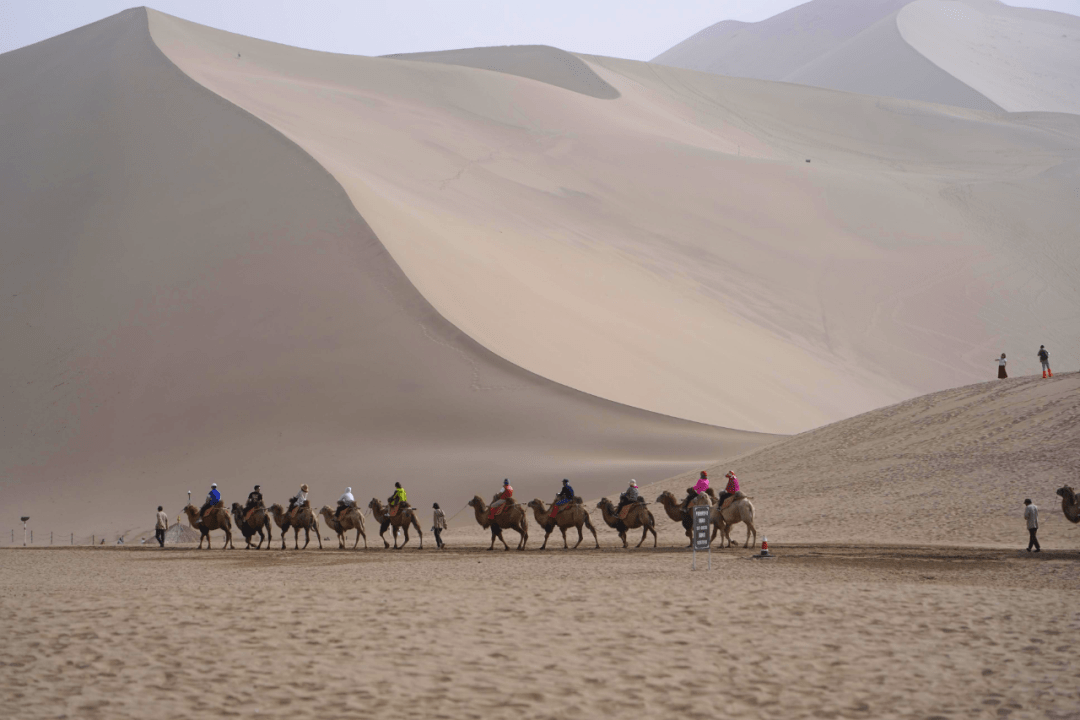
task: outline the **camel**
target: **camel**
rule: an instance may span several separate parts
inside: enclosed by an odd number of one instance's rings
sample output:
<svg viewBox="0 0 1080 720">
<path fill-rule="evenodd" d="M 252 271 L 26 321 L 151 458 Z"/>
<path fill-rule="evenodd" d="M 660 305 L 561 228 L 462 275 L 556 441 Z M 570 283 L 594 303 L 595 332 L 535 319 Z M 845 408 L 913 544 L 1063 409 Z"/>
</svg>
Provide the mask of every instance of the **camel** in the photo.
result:
<svg viewBox="0 0 1080 720">
<path fill-rule="evenodd" d="M 294 549 L 299 549 L 298 540 L 299 531 L 303 529 L 305 533 L 305 550 L 310 542 L 310 533 L 314 531 L 320 549 L 322 549 L 320 530 L 317 519 L 308 501 L 301 506 L 293 509 L 295 512 L 285 511 L 281 505 L 276 503 L 271 506 L 270 510 L 275 522 L 280 527 L 282 538 L 282 550 L 286 549 L 286 532 L 291 528 L 294 533 Z"/>
<path fill-rule="evenodd" d="M 687 537 L 691 538 L 691 511 L 684 509 L 681 502 L 669 491 L 665 491 L 655 501 L 662 504 L 669 518 L 683 525 Z M 710 539 L 710 543 L 714 540 L 717 534 L 721 529 L 722 519 L 715 505 L 716 497 L 713 488 L 708 488 L 705 495 L 699 495 L 691 502 L 691 506 L 702 506 L 707 504 L 713 507 L 710 512 L 710 522 L 713 526 L 713 531 Z"/>
<path fill-rule="evenodd" d="M 394 549 L 403 549 L 410 539 L 409 530 L 410 525 L 415 527 L 419 540 L 419 545 L 418 549 L 422 549 L 422 532 L 414 510 L 410 507 L 402 507 L 396 515 L 391 517 L 388 511 L 378 499 L 373 498 L 369 505 L 374 517 L 380 524 L 380 536 L 383 540 L 385 549 L 391 546 L 385 539 L 384 534 L 388 528 L 393 527 Z M 397 541 L 397 528 L 402 528 L 404 532 L 404 541 L 399 548 Z"/>
<path fill-rule="evenodd" d="M 211 549 L 209 531 L 221 529 L 226 533 L 225 542 L 222 549 L 227 549 L 231 546 L 235 549 L 232 541 L 231 522 L 228 511 L 224 507 L 223 503 L 219 502 L 218 504 L 209 509 L 204 517 L 199 517 L 199 509 L 189 504 L 181 511 L 186 514 L 191 527 L 200 531 L 199 549 L 202 549 L 202 544 L 204 537 L 207 544 L 207 549 Z"/>
<path fill-rule="evenodd" d="M 723 522 L 719 527 L 722 534 L 721 547 L 724 547 L 724 539 L 728 540 L 726 547 L 732 547 L 733 543 L 730 536 L 730 532 L 733 527 L 741 522 L 747 524 L 747 535 L 743 548 L 756 547 L 756 528 L 753 521 L 754 517 L 754 509 L 750 497 L 744 496 L 733 501 L 725 509 L 714 508 L 714 512 L 719 512 Z M 749 541 L 753 533 L 753 543 Z M 712 537 L 715 538 L 715 530 Z"/>
<path fill-rule="evenodd" d="M 1057 494 L 1062 497 L 1062 510 L 1066 518 L 1073 523 L 1080 523 L 1080 504 L 1073 489 L 1070 486 L 1066 485 L 1057 490 Z"/>
<path fill-rule="evenodd" d="M 488 518 L 489 508 L 478 495 L 467 503 L 474 508 L 477 522 L 485 529 L 490 529 L 492 537 L 491 544 L 489 551 L 493 550 L 496 538 L 503 543 L 506 551 L 510 550 L 502 534 L 502 529 L 511 529 L 519 533 L 520 538 L 517 550 L 524 551 L 528 539 L 527 514 L 523 506 L 517 503 L 512 504 L 495 517 L 493 521 Z"/>
<path fill-rule="evenodd" d="M 250 549 L 253 536 L 258 533 L 260 539 L 256 549 L 260 549 L 264 539 L 263 529 L 265 528 L 267 545 L 270 550 L 272 537 L 270 520 L 267 511 L 261 504 L 255 507 L 251 515 L 250 521 L 245 522 L 244 517 L 245 511 L 239 503 L 234 502 L 232 506 L 232 514 L 238 528 L 244 536 L 246 543 L 246 549 Z"/>
<path fill-rule="evenodd" d="M 536 521 L 545 532 L 544 541 L 540 549 L 544 550 L 549 537 L 557 526 L 561 532 L 564 542 L 564 549 L 569 549 L 566 537 L 567 528 L 576 527 L 580 538 L 574 546 L 575 550 L 583 540 L 582 526 L 587 527 L 593 534 L 596 547 L 600 547 L 595 529 L 591 522 L 590 517 L 580 498 L 575 498 L 570 508 L 560 511 L 555 519 L 550 517 L 550 509 L 539 499 L 534 499 L 528 503 L 528 507 L 533 508 Z"/>
<path fill-rule="evenodd" d="M 363 516 L 355 506 L 350 507 L 342 512 L 340 519 L 335 516 L 335 512 L 328 506 L 323 506 L 319 512 L 325 519 L 327 526 L 334 530 L 338 537 L 340 550 L 345 548 L 345 532 L 355 529 L 357 533 L 353 549 L 356 549 L 362 535 L 367 549 L 367 543 Z"/>
<path fill-rule="evenodd" d="M 640 527 L 644 528 L 641 540 L 636 547 L 640 548 L 650 531 L 654 537 L 654 547 L 657 547 L 657 535 L 655 529 L 655 520 L 650 510 L 642 503 L 634 503 L 625 520 L 621 520 L 616 514 L 614 505 L 608 498 L 604 498 L 595 506 L 601 510 L 605 523 L 610 527 L 616 529 L 623 543 L 623 548 L 628 548 L 627 531 Z"/>
</svg>

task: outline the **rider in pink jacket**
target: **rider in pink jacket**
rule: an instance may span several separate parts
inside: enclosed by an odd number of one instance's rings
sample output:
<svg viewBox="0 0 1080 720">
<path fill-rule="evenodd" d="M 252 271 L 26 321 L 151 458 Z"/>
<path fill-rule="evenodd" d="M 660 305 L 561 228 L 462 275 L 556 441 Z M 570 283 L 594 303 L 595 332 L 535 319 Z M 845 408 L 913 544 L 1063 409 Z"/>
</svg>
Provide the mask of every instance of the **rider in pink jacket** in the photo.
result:
<svg viewBox="0 0 1080 720">
<path fill-rule="evenodd" d="M 728 471 L 725 477 L 729 480 L 724 491 L 720 493 L 718 500 L 718 505 L 721 505 L 729 497 L 734 495 L 740 491 L 740 486 L 738 478 L 735 475 L 733 471 Z"/>
<path fill-rule="evenodd" d="M 706 471 L 700 471 L 700 476 L 694 487 L 688 490 L 687 498 L 685 500 L 683 506 L 685 508 L 689 507 L 690 503 L 699 495 L 705 493 L 709 487 L 709 480 Z"/>
</svg>

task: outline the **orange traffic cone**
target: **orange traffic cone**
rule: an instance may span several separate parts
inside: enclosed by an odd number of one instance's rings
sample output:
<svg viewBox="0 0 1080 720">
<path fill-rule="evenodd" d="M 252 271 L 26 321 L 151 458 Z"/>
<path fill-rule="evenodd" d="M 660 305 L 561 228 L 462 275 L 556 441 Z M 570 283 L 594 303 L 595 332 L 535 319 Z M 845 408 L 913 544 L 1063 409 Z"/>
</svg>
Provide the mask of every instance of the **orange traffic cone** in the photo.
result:
<svg viewBox="0 0 1080 720">
<path fill-rule="evenodd" d="M 767 557 L 771 555 L 768 548 L 768 543 L 767 538 L 763 536 L 761 547 L 761 557 Z"/>
</svg>

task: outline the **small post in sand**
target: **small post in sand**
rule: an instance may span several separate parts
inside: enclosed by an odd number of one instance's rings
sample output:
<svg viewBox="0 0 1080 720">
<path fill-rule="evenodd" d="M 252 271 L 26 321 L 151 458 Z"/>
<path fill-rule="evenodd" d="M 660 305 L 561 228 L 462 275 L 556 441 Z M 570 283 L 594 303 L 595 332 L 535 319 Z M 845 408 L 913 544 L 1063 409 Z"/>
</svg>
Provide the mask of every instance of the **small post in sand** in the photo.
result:
<svg viewBox="0 0 1080 720">
<path fill-rule="evenodd" d="M 26 547 L 27 543 L 27 529 L 26 524 L 29 519 L 29 516 L 22 516 L 21 520 L 23 524 L 24 535 L 23 540 L 23 546 Z M 31 536 L 31 544 L 32 542 L 32 534 Z"/>
<path fill-rule="evenodd" d="M 692 543 L 693 551 L 692 570 L 696 570 L 696 554 L 698 550 L 703 550 L 708 552 L 708 569 L 711 570 L 711 547 L 709 535 L 709 521 L 711 508 L 708 506 L 694 506 L 692 509 L 693 513 L 692 518 Z"/>
</svg>

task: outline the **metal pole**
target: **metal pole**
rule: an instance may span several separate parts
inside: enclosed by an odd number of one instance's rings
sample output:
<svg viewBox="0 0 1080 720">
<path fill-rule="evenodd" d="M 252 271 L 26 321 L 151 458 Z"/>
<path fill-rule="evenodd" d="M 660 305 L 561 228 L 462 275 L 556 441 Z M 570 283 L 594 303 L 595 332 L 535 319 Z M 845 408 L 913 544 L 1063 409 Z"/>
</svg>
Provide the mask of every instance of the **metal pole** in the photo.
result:
<svg viewBox="0 0 1080 720">
<path fill-rule="evenodd" d="M 50 531 L 50 545 L 54 544 L 53 543 L 53 531 Z"/>
<path fill-rule="evenodd" d="M 23 543 L 24 548 L 27 544 L 27 530 L 25 522 L 24 521 L 23 525 L 24 532 Z"/>
<path fill-rule="evenodd" d="M 71 539 L 70 543 L 73 547 L 73 533 L 71 533 Z"/>
</svg>

